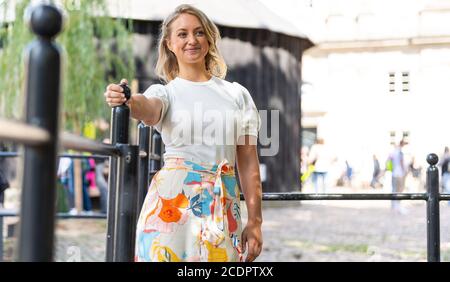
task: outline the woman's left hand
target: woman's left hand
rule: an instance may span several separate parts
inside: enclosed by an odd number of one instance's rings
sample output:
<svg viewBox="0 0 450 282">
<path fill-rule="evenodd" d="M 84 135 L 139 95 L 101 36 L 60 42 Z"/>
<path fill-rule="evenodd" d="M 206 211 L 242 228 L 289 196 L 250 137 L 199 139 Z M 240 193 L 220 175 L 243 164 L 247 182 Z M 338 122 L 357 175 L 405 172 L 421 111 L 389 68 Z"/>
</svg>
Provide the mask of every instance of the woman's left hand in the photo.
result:
<svg viewBox="0 0 450 282">
<path fill-rule="evenodd" d="M 251 262 L 255 260 L 259 255 L 261 253 L 263 241 L 262 238 L 261 224 L 249 222 L 244 229 L 242 233 L 242 253 L 245 253 L 246 249 L 248 249 L 248 253 L 246 259 L 245 257 L 245 262 Z"/>
</svg>

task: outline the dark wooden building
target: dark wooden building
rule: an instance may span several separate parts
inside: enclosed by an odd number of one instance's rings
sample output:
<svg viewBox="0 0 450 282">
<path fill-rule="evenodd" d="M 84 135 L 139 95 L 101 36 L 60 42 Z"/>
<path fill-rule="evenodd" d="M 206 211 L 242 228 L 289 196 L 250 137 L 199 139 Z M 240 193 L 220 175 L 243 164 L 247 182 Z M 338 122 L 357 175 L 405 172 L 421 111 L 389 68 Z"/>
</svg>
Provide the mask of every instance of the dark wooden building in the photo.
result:
<svg viewBox="0 0 450 282">
<path fill-rule="evenodd" d="M 299 154 L 301 146 L 301 72 L 302 54 L 304 50 L 312 46 L 311 41 L 306 38 L 289 27 L 287 33 L 279 23 L 275 31 L 268 25 L 259 28 L 235 25 L 224 25 L 214 19 L 214 12 L 207 13 L 207 7 L 199 7 L 209 15 L 218 25 L 221 32 L 222 40 L 219 45 L 220 50 L 228 66 L 226 80 L 239 82 L 249 90 L 259 110 L 268 110 L 267 119 L 263 119 L 262 129 L 267 128 L 268 139 L 273 138 L 270 144 L 263 144 L 261 134 L 258 149 L 262 168 L 263 188 L 264 192 L 285 192 L 298 191 L 300 187 L 300 167 Z M 155 20 L 149 16 L 150 19 L 134 19 L 134 50 L 136 58 L 137 76 L 140 91 L 144 91 L 148 86 L 154 83 L 160 83 L 154 72 L 157 56 L 156 46 L 161 20 Z M 246 5 L 247 9 L 250 2 L 257 6 L 259 16 L 272 22 L 280 20 L 257 1 L 249 1 Z M 273 135 L 277 128 L 271 128 L 271 110 L 279 110 L 279 125 L 273 123 L 273 127 L 278 126 L 279 138 Z M 208 1 L 209 4 L 217 1 Z"/>
</svg>

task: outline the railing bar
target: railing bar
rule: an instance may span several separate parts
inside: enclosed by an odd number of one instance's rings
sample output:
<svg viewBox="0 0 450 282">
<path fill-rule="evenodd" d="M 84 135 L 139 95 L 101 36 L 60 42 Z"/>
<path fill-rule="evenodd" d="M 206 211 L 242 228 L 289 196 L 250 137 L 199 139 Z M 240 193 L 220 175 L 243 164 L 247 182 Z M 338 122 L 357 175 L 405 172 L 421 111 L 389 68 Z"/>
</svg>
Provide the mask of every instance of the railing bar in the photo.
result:
<svg viewBox="0 0 450 282">
<path fill-rule="evenodd" d="M 89 155 L 71 154 L 59 154 L 57 157 L 75 158 L 86 159 L 90 158 L 99 159 L 106 159 L 110 157 L 107 155 Z M 0 152 L 0 158 L 5 157 L 17 157 L 22 156 L 20 153 L 16 152 Z"/>
<path fill-rule="evenodd" d="M 106 219 L 108 215 L 99 213 L 100 214 L 85 214 L 87 215 L 81 214 L 72 214 L 62 213 L 58 213 L 56 216 L 61 219 L 101 219 Z"/>
<path fill-rule="evenodd" d="M 150 153 L 149 156 L 150 159 L 153 160 L 161 160 L 161 157 L 159 155 Z"/>
<path fill-rule="evenodd" d="M 450 200 L 450 194 L 440 194 L 439 196 L 439 200 L 441 201 L 446 200 Z"/>
<path fill-rule="evenodd" d="M 50 133 L 46 130 L 36 126 L 31 125 L 18 121 L 12 120 L 14 121 L 3 119 L 3 117 L 0 121 L 0 140 L 11 141 L 27 145 L 42 145 L 48 143 L 51 139 Z"/>
<path fill-rule="evenodd" d="M 61 154 L 57 156 L 61 158 L 63 157 L 67 158 L 80 159 L 107 159 L 110 157 L 107 155 L 86 155 L 68 154 Z"/>
<path fill-rule="evenodd" d="M 262 199 L 267 201 L 276 200 L 283 200 L 287 201 L 300 200 L 426 200 L 428 196 L 424 193 L 401 193 L 371 194 L 373 193 L 367 194 L 350 193 L 338 194 L 330 194 L 288 193 L 263 193 Z M 241 200 L 245 199 L 241 193 Z"/>
<path fill-rule="evenodd" d="M 117 156 L 120 155 L 120 150 L 115 146 L 110 144 L 106 144 L 94 141 L 68 132 L 63 132 L 60 139 L 62 146 L 66 149 L 70 149 L 87 152 L 104 154 L 109 155 L 113 155 Z"/>
<path fill-rule="evenodd" d="M 101 213 L 81 214 L 61 213 L 56 213 L 55 217 L 59 218 L 66 219 L 72 218 L 77 219 L 106 219 L 106 214 Z M 0 210 L 0 217 L 15 217 L 19 216 L 19 212 L 15 210 Z"/>
<path fill-rule="evenodd" d="M 17 152 L 0 152 L 0 158 L 16 157 L 20 156 L 21 155 Z"/>
</svg>

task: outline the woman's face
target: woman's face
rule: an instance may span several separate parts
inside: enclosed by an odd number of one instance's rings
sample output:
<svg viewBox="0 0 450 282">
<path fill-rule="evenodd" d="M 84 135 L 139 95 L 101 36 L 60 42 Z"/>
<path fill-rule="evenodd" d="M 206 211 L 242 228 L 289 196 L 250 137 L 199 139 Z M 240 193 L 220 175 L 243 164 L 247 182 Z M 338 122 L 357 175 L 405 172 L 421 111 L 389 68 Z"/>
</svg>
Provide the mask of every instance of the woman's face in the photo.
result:
<svg viewBox="0 0 450 282">
<path fill-rule="evenodd" d="M 193 15 L 184 13 L 171 23 L 170 28 L 170 34 L 167 43 L 168 48 L 175 54 L 179 65 L 182 64 L 196 64 L 200 63 L 204 64 L 205 57 L 209 49 L 209 44 L 207 40 L 205 32 L 198 18 Z"/>
</svg>

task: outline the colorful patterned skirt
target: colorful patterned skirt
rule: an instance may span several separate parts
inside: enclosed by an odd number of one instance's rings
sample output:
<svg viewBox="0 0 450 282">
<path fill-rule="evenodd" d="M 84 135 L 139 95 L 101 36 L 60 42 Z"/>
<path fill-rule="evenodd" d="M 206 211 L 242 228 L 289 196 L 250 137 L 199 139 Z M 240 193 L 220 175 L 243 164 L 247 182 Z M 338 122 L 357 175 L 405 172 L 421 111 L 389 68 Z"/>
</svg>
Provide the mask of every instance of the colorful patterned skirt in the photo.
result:
<svg viewBox="0 0 450 282">
<path fill-rule="evenodd" d="M 154 175 L 152 180 L 139 217 L 136 233 L 135 261 L 153 261 L 157 262 L 166 261 L 174 262 L 185 261 L 243 261 L 243 256 L 240 247 L 242 227 L 240 211 L 240 193 L 233 168 L 226 159 L 219 164 L 196 163 L 177 157 L 170 157 L 165 159 L 164 167 Z"/>
</svg>

